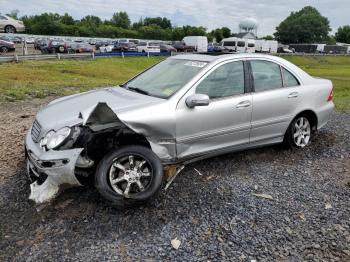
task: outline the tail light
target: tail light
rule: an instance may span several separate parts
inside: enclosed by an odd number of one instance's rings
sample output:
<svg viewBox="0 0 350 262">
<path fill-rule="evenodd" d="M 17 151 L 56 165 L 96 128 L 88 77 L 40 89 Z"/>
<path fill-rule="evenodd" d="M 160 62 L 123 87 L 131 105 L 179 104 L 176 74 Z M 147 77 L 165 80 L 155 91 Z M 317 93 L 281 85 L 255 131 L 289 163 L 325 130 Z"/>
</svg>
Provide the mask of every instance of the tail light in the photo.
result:
<svg viewBox="0 0 350 262">
<path fill-rule="evenodd" d="M 332 89 L 327 99 L 327 103 L 328 102 L 332 101 L 334 96 L 333 87 L 332 88 Z"/>
<path fill-rule="evenodd" d="M 79 53 L 83 53 L 83 49 L 81 48 L 79 48 Z"/>
</svg>

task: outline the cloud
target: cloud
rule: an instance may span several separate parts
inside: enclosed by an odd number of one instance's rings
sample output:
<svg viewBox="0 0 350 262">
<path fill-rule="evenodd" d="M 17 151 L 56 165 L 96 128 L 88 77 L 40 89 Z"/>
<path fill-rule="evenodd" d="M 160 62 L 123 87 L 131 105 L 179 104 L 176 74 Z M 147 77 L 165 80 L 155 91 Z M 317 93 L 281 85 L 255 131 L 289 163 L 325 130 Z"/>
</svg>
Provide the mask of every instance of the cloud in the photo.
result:
<svg viewBox="0 0 350 262">
<path fill-rule="evenodd" d="M 238 25 L 241 20 L 247 17 L 255 17 L 259 22 L 259 26 L 258 33 L 260 36 L 273 33 L 276 27 L 283 19 L 289 15 L 291 11 L 296 11 L 307 5 L 311 5 L 317 8 L 324 16 L 328 17 L 331 23 L 331 27 L 335 30 L 340 26 L 350 23 L 348 17 L 350 9 L 348 2 L 350 0 L 296 0 L 290 1 L 272 0 L 268 1 L 254 0 L 247 1 L 239 0 L 223 0 L 219 1 L 187 0 L 168 1 L 162 0 L 86 0 L 82 1 L 76 0 L 57 1 L 55 0 L 0 0 L 0 5 L 2 8 L 2 12 L 6 13 L 18 8 L 20 15 L 25 15 L 39 14 L 45 12 L 56 12 L 62 14 L 66 12 L 77 18 L 92 14 L 100 17 L 104 19 L 110 19 L 113 13 L 119 11 L 127 11 L 132 21 L 138 21 L 140 17 L 145 17 L 164 16 L 171 19 L 172 23 L 180 26 L 187 24 L 198 26 L 203 26 L 210 30 L 219 27 L 227 26 L 234 32 L 238 32 Z"/>
</svg>

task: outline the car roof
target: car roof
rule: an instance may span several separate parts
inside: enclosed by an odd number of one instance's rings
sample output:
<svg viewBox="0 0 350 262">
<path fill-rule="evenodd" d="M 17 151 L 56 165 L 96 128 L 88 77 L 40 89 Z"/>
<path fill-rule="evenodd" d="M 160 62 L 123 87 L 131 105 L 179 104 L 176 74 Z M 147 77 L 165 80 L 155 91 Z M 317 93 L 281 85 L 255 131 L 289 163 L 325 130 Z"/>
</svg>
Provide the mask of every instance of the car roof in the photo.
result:
<svg viewBox="0 0 350 262">
<path fill-rule="evenodd" d="M 254 58 L 267 58 L 275 60 L 278 60 L 279 58 L 275 56 L 260 54 L 242 53 L 238 53 L 236 54 L 222 54 L 218 55 L 198 54 L 185 54 L 177 55 L 170 57 L 173 59 L 193 60 L 197 61 L 210 62 L 218 60 L 219 61 L 223 61 L 233 59 Z"/>
</svg>

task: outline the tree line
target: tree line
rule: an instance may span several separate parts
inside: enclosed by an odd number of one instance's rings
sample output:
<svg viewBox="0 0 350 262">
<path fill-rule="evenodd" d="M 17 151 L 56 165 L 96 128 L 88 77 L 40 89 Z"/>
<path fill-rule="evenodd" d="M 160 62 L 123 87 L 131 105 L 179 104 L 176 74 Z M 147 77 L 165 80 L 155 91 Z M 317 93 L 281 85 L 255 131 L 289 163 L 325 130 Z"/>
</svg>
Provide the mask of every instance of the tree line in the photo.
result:
<svg viewBox="0 0 350 262">
<path fill-rule="evenodd" d="M 122 37 L 148 39 L 173 40 L 171 41 L 181 40 L 186 36 L 207 36 L 209 41 L 215 40 L 219 42 L 224 38 L 237 35 L 227 27 L 219 28 L 209 31 L 204 27 L 187 25 L 181 26 L 175 26 L 167 17 L 146 17 L 132 23 L 127 12 L 117 12 L 109 19 L 103 20 L 95 15 L 89 15 L 77 20 L 67 13 L 63 15 L 55 13 L 45 13 L 38 15 L 26 16 L 18 17 L 18 10 L 14 10 L 9 15 L 23 21 L 26 27 L 26 33 L 40 35 L 60 35 L 82 37 L 94 37 L 117 38 Z M 273 36 L 269 35 L 261 38 L 271 40 L 275 39 L 285 44 L 296 43 L 320 43 L 335 44 L 336 41 L 346 43 L 350 43 L 350 24 L 339 28 L 335 35 L 330 35 L 331 30 L 328 18 L 321 15 L 317 9 L 311 6 L 306 6 L 297 12 L 293 12 L 276 27 L 276 31 Z"/>
</svg>

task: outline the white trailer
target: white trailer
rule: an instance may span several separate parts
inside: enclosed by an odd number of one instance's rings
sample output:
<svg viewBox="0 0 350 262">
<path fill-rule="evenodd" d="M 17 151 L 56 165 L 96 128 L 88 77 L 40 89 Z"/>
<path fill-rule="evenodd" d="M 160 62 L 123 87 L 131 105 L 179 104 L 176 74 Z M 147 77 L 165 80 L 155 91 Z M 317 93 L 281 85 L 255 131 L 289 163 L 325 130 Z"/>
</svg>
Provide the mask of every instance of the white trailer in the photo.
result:
<svg viewBox="0 0 350 262">
<path fill-rule="evenodd" d="M 256 52 L 263 53 L 277 53 L 278 46 L 278 42 L 273 40 L 255 40 L 256 48 Z"/>
<path fill-rule="evenodd" d="M 203 36 L 187 36 L 183 38 L 183 42 L 188 46 L 193 46 L 196 50 L 198 52 L 207 52 L 208 50 L 208 41 L 207 37 Z"/>
</svg>

